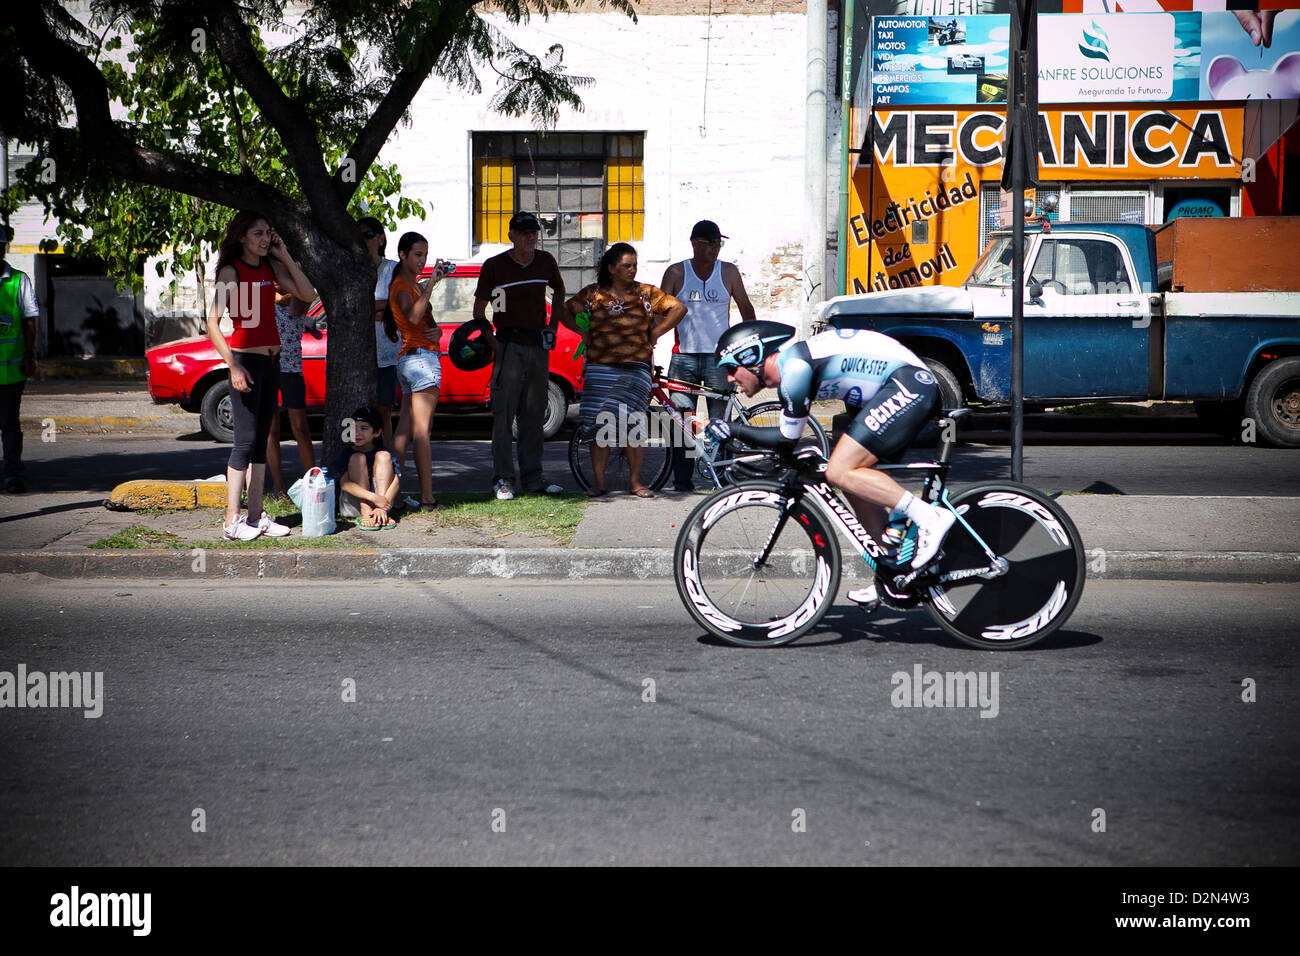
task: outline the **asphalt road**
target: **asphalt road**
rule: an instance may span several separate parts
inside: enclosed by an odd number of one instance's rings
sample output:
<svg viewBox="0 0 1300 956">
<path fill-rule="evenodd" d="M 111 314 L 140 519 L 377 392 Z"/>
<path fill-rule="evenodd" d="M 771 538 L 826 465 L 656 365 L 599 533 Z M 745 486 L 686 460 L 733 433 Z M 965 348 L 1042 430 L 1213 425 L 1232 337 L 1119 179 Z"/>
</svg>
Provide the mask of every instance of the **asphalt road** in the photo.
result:
<svg viewBox="0 0 1300 956">
<path fill-rule="evenodd" d="M 1046 491 L 1144 495 L 1230 495 L 1300 496 L 1300 450 L 1237 445 L 1180 433 L 1123 430 L 1119 419 L 1115 431 L 1106 435 L 1066 431 L 1038 434 L 1024 452 L 1024 480 Z M 90 436 L 58 432 L 52 442 L 42 442 L 38 434 L 27 435 L 24 452 L 32 490 L 108 492 L 121 481 L 146 478 L 191 480 L 224 473 L 230 446 L 214 442 L 203 435 Z M 491 482 L 490 437 L 484 416 L 444 417 L 439 422 L 433 453 L 436 491 L 489 490 Z M 959 484 L 995 477 L 1009 477 L 1010 452 L 997 431 L 972 433 L 980 441 L 960 446 L 954 454 L 954 481 Z M 548 479 L 574 488 L 567 461 L 568 430 L 545 445 L 544 461 Z M 290 441 L 282 446 L 285 477 L 291 483 L 298 469 L 296 448 Z"/>
<path fill-rule="evenodd" d="M 1300 598 L 1295 586 L 1093 582 L 1065 630 L 1023 653 L 980 652 L 953 644 L 921 613 L 864 617 L 854 606 L 836 606 L 818 631 L 786 649 L 744 650 L 717 645 L 691 625 L 670 583 L 519 581 L 341 584 L 74 582 L 4 578 L 0 598 L 21 624 L 0 637 L 0 670 L 103 672 L 102 717 L 67 709 L 0 709 L 0 865 L 431 864 L 999 864 L 1294 866 L 1300 859 L 1294 816 L 1300 757 L 1294 630 Z M 918 666 L 924 672 L 976 672 L 987 692 L 980 707 L 901 707 L 898 689 Z"/>
</svg>

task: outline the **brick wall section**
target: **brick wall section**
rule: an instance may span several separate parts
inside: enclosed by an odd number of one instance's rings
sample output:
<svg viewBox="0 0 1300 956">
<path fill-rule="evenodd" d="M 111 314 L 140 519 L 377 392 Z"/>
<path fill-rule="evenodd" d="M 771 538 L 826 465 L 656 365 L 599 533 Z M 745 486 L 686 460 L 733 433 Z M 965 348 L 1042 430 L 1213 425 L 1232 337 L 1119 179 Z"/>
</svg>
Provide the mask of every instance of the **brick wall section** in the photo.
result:
<svg viewBox="0 0 1300 956">
<path fill-rule="evenodd" d="M 790 242 L 778 246 L 763 260 L 758 275 L 752 279 L 747 279 L 747 287 L 759 318 L 769 318 L 780 321 L 794 322 L 803 309 L 802 256 L 802 243 Z"/>
</svg>

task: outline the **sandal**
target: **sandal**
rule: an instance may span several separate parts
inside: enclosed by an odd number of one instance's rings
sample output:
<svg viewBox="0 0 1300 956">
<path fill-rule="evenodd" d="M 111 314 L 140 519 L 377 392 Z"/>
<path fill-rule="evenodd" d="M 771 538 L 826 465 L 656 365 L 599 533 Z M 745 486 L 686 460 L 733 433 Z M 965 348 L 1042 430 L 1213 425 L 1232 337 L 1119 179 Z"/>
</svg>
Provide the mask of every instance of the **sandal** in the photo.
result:
<svg viewBox="0 0 1300 956">
<path fill-rule="evenodd" d="M 597 498 L 603 496 L 607 493 L 606 489 L 602 487 L 601 488 L 591 487 L 586 492 L 587 498 Z"/>
<path fill-rule="evenodd" d="M 419 503 L 419 511 L 434 511 L 443 510 L 445 507 L 436 498 L 431 501 Z"/>
<path fill-rule="evenodd" d="M 643 487 L 632 492 L 631 493 L 640 498 L 645 499 L 656 498 L 656 493 L 647 487 Z"/>
<path fill-rule="evenodd" d="M 362 518 L 357 521 L 356 526 L 359 530 L 368 531 L 376 531 L 391 530 L 397 526 L 397 522 L 389 517 L 384 524 L 378 524 L 374 523 L 373 518 L 369 520 Z"/>
</svg>

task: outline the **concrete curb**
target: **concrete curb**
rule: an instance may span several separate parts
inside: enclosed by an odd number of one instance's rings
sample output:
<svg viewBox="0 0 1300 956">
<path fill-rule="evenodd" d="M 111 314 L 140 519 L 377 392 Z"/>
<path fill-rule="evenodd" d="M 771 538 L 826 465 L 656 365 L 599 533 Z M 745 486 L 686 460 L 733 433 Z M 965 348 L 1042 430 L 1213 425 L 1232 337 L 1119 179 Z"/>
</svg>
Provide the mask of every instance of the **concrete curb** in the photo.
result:
<svg viewBox="0 0 1300 956">
<path fill-rule="evenodd" d="M 489 578 L 539 578 L 580 580 L 590 578 L 672 579 L 672 552 L 668 549 L 496 549 L 450 548 L 442 549 L 344 550 L 258 550 L 0 551 L 0 574 L 38 574 L 61 579 L 118 578 L 193 578 L 199 575 L 232 579 L 301 579 L 334 580 Z M 1300 582 L 1300 552 L 1258 552 L 1138 551 L 1106 550 L 1103 560 L 1094 560 L 1087 573 L 1090 579 L 1121 580 L 1173 580 L 1271 583 Z M 857 578 L 865 567 L 845 554 L 844 580 Z"/>
<path fill-rule="evenodd" d="M 114 487 L 104 505 L 111 510 L 132 511 L 145 509 L 192 510 L 199 508 L 225 508 L 227 501 L 227 486 L 225 482 L 191 481 L 132 480 Z"/>
<path fill-rule="evenodd" d="M 37 359 L 35 377 L 37 381 L 76 379 L 146 380 L 148 360 L 143 357 L 77 357 Z"/>
</svg>

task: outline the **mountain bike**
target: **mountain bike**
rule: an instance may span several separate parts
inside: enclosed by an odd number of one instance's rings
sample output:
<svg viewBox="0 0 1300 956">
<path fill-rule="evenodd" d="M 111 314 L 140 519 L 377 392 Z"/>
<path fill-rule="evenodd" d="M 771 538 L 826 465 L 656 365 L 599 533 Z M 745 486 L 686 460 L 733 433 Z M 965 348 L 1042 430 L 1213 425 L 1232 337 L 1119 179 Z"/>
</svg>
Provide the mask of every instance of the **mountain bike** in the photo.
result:
<svg viewBox="0 0 1300 956">
<path fill-rule="evenodd" d="M 947 487 L 948 459 L 955 440 L 955 423 L 970 410 L 958 410 L 939 421 L 946 438 L 938 461 L 874 467 L 923 477 L 922 499 L 951 511 L 958 517 L 936 558 L 923 568 L 911 569 L 907 561 L 915 546 L 915 527 L 908 523 L 896 549 L 871 536 L 825 479 L 826 459 L 817 448 L 800 450 L 775 480 L 746 481 L 714 492 L 693 510 L 679 531 L 674 554 L 674 576 L 680 598 L 696 622 L 721 640 L 746 647 L 778 646 L 796 640 L 814 628 L 835 600 L 843 566 L 837 530 L 857 547 L 874 577 L 882 603 L 900 610 L 923 606 L 943 630 L 966 643 L 982 649 L 1024 648 L 1052 633 L 1068 619 L 1083 593 L 1086 562 L 1081 538 L 1071 519 L 1056 502 L 1031 487 L 1007 481 L 985 481 L 953 492 Z"/>
<path fill-rule="evenodd" d="M 683 414 L 672 402 L 670 392 L 687 397 L 694 407 L 702 396 L 707 400 L 726 399 L 725 415 L 728 420 L 759 426 L 779 425 L 781 403 L 773 400 L 746 406 L 739 404 L 734 388 L 722 391 L 665 377 L 662 367 L 655 366 L 650 402 L 643 434 L 633 434 L 641 430 L 640 426 L 628 427 L 626 436 L 616 437 L 641 440 L 645 449 L 641 477 L 652 490 L 663 488 L 671 473 L 673 444 L 685 447 L 695 463 L 694 478 L 717 489 L 737 480 L 732 469 L 743 462 L 736 470 L 745 477 L 771 469 L 772 453 L 735 440 L 719 444 L 707 440 L 696 431 L 705 425 L 692 413 Z M 580 429 L 574 432 L 569 445 L 569 463 L 576 482 L 584 490 L 590 488 L 594 480 L 590 456 L 590 440 L 584 441 Z M 606 469 L 605 489 L 614 491 L 631 489 L 623 440 L 611 449 Z M 824 427 L 810 415 L 798 446 L 816 448 L 825 456 L 829 455 L 830 443 Z M 598 426 L 597 441 L 604 440 Z"/>
</svg>

